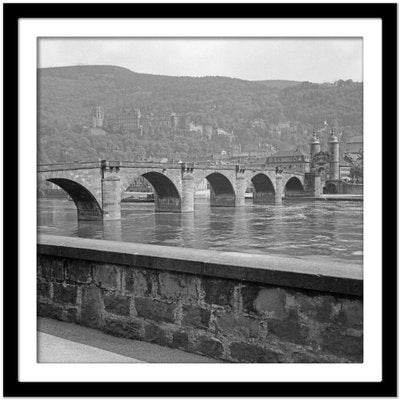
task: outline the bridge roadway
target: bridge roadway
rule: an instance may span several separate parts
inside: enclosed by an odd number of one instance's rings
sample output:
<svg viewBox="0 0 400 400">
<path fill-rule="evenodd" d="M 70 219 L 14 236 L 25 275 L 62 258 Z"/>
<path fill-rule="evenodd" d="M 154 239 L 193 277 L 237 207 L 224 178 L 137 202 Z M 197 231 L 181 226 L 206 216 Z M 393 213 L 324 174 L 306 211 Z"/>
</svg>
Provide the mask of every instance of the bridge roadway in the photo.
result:
<svg viewBox="0 0 400 400">
<path fill-rule="evenodd" d="M 120 204 L 122 195 L 135 179 L 141 176 L 148 180 L 154 189 L 155 201 L 155 212 L 194 212 L 194 191 L 207 181 L 210 188 L 210 206 L 215 207 L 232 207 L 244 205 L 246 188 L 253 186 L 253 203 L 282 205 L 282 197 L 316 197 L 322 193 L 321 179 L 320 174 L 307 172 L 295 168 L 285 169 L 265 164 L 235 165 L 218 165 L 187 163 L 166 163 L 115 161 L 102 160 L 93 162 L 79 162 L 59 164 L 38 164 L 38 190 L 44 188 L 47 181 L 57 185 L 67 192 L 76 205 L 79 220 L 113 220 L 121 218 Z"/>
</svg>

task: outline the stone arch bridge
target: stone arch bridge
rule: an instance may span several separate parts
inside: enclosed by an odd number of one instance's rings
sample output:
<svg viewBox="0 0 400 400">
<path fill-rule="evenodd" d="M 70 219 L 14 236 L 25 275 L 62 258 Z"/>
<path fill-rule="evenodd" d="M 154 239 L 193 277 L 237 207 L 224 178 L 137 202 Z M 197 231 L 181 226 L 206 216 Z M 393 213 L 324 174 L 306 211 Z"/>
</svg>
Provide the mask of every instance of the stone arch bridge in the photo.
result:
<svg viewBox="0 0 400 400">
<path fill-rule="evenodd" d="M 321 194 L 321 183 L 319 174 L 274 169 L 266 165 L 216 165 L 184 163 L 123 162 L 101 160 L 103 161 L 62 164 L 43 164 L 38 166 L 38 189 L 47 181 L 52 182 L 67 192 L 77 206 L 78 220 L 112 220 L 121 218 L 120 202 L 124 192 L 137 177 L 142 176 L 147 179 L 154 188 L 155 202 L 155 212 L 194 212 L 194 198 L 196 186 L 207 180 L 210 188 L 210 206 L 231 207 L 244 205 L 246 188 L 253 186 L 253 202 L 261 204 L 273 203 L 282 205 L 282 197 L 303 196 L 317 196 Z"/>
</svg>

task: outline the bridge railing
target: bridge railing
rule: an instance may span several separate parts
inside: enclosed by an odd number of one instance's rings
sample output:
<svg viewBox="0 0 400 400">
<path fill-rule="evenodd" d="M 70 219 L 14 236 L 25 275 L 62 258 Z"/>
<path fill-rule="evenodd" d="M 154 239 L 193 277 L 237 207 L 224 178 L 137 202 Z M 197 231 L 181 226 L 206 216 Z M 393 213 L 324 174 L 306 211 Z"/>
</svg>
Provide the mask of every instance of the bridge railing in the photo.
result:
<svg viewBox="0 0 400 400">
<path fill-rule="evenodd" d="M 181 169 L 181 164 L 179 163 L 170 163 L 152 162 L 142 161 L 138 162 L 132 161 L 120 161 L 120 167 L 131 168 L 145 168 L 166 169 Z"/>
<path fill-rule="evenodd" d="M 45 164 L 38 164 L 37 167 L 37 172 L 51 172 L 71 170 L 92 169 L 100 168 L 101 164 L 101 161 L 94 161 L 92 162 L 75 162 L 67 163 Z"/>
<path fill-rule="evenodd" d="M 133 161 L 105 160 L 98 160 L 96 161 L 76 162 L 44 164 L 37 164 L 37 172 L 63 171 L 68 170 L 91 169 L 108 167 L 109 166 L 118 166 L 118 168 L 148 168 L 166 170 L 179 170 L 188 166 L 196 170 L 235 171 L 268 171 L 272 172 L 276 170 L 276 165 L 270 165 L 265 163 L 253 164 L 218 164 L 203 162 L 204 163 L 186 162 L 165 162 L 139 161 L 141 162 Z M 289 169 L 285 167 L 284 172 L 294 174 L 304 173 L 301 169 L 293 168 Z"/>
</svg>

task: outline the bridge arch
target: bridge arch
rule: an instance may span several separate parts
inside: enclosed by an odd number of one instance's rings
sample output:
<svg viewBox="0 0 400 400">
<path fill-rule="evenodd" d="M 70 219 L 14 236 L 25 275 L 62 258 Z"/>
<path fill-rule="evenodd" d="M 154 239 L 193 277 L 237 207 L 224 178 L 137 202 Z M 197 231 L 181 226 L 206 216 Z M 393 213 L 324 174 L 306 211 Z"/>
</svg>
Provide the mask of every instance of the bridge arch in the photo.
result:
<svg viewBox="0 0 400 400">
<path fill-rule="evenodd" d="M 285 197 L 289 197 L 302 196 L 304 195 L 304 188 L 303 184 L 300 179 L 296 176 L 291 176 L 287 181 L 284 187 L 284 193 Z"/>
<path fill-rule="evenodd" d="M 153 186 L 155 194 L 155 211 L 174 212 L 181 212 L 181 197 L 179 191 L 171 179 L 159 172 L 154 171 L 150 171 L 142 174 L 143 177 Z"/>
<path fill-rule="evenodd" d="M 226 176 L 221 173 L 217 172 L 213 172 L 205 176 L 210 185 L 210 202 L 211 206 L 224 207 L 234 207 L 235 205 L 236 197 L 234 188 L 230 180 Z"/>
<path fill-rule="evenodd" d="M 269 176 L 263 173 L 256 173 L 251 179 L 252 184 L 254 189 L 253 192 L 253 202 L 257 204 L 263 204 L 270 203 L 275 201 L 275 189 L 274 185 Z"/>
<path fill-rule="evenodd" d="M 63 178 L 51 178 L 46 180 L 55 184 L 63 189 L 72 199 L 76 206 L 78 215 L 78 220 L 103 220 L 103 214 L 102 209 L 94 196 L 86 187 L 75 181 L 69 179 Z"/>
<path fill-rule="evenodd" d="M 139 177 L 143 177 L 152 187 L 154 192 L 154 196 L 155 212 L 182 212 L 182 199 L 180 181 L 180 170 L 178 174 L 169 174 L 162 170 L 152 170 L 149 168 L 141 168 L 132 171 L 132 169 L 122 169 L 119 173 L 119 177 L 121 180 L 121 191 L 120 195 L 123 199 L 123 193 L 128 189 L 131 184 L 136 183 Z"/>
<path fill-rule="evenodd" d="M 336 194 L 338 193 L 338 189 L 336 184 L 331 182 L 330 182 L 325 185 L 323 189 L 323 193 L 330 194 Z"/>
</svg>

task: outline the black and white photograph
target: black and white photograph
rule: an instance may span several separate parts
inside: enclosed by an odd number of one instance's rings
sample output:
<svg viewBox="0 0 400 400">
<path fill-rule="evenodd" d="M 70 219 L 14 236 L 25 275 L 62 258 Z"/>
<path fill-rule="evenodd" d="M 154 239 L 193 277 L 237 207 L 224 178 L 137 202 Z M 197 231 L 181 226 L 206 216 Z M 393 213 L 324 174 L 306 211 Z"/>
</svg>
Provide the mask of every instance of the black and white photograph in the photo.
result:
<svg viewBox="0 0 400 400">
<path fill-rule="evenodd" d="M 318 363 L 361 363 L 363 359 L 363 316 L 362 293 L 363 247 L 363 71 L 361 38 L 209 38 L 205 39 L 177 38 L 39 38 L 38 43 L 38 268 L 39 362 L 181 362 Z"/>
<path fill-rule="evenodd" d="M 20 18 L 18 54 L 19 126 L 18 224 L 20 235 L 18 281 L 19 380 L 23 382 L 80 383 L 260 383 L 379 383 L 382 379 L 382 354 L 389 321 L 386 295 L 394 294 L 388 278 L 391 266 L 382 263 L 385 230 L 382 226 L 384 209 L 382 168 L 383 148 L 383 133 L 394 128 L 393 102 L 385 109 L 391 94 L 387 89 L 388 47 L 382 46 L 382 19 L 338 19 L 283 19 L 262 17 L 208 20 L 200 11 L 199 18 L 155 19 L 143 5 L 136 17 L 114 18 L 57 19 L 57 6 L 43 19 Z M 77 386 L 64 394 L 82 394 Z M 197 392 L 211 395 L 210 388 Z M 233 385 L 226 393 L 233 396 Z"/>
</svg>

